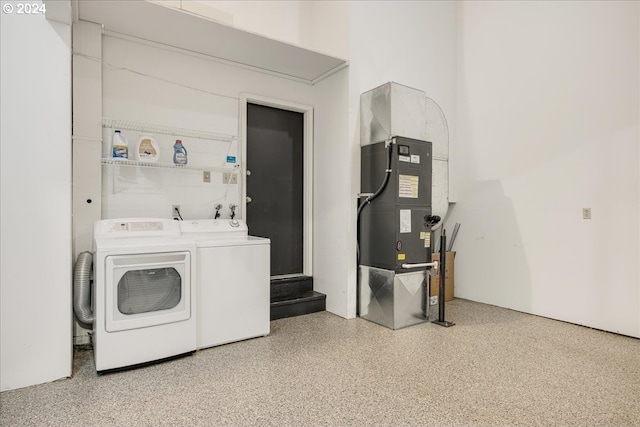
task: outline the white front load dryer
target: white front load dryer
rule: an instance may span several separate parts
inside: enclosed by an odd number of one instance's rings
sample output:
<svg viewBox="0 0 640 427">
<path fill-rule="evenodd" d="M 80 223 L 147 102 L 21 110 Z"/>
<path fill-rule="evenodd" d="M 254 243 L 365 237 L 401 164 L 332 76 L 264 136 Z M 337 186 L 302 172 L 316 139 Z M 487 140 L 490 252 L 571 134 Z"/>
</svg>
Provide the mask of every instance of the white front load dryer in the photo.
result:
<svg viewBox="0 0 640 427">
<path fill-rule="evenodd" d="M 196 303 L 195 281 L 196 277 L 195 255 L 196 249 L 194 242 L 180 237 L 179 225 L 174 221 L 166 219 L 128 218 L 97 221 L 94 227 L 94 283 L 93 304 L 95 317 L 93 341 L 96 370 L 100 372 L 159 360 L 195 351 L 197 346 Z"/>
</svg>

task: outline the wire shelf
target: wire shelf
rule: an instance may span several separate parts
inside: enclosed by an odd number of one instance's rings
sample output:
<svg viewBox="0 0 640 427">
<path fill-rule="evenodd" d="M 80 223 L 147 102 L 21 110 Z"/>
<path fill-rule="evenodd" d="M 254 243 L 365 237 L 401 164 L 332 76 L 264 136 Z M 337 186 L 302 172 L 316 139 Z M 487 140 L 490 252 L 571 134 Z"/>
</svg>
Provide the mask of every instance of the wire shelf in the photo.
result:
<svg viewBox="0 0 640 427">
<path fill-rule="evenodd" d="M 208 167 L 202 166 L 179 165 L 164 163 L 147 162 L 132 160 L 121 158 L 101 158 L 101 164 L 105 165 L 135 167 L 170 169 L 190 170 L 199 171 L 206 171 L 225 172 L 238 173 L 239 165 L 229 167 L 213 166 Z"/>
<path fill-rule="evenodd" d="M 156 133 L 181 137 L 195 138 L 209 140 L 221 141 L 230 143 L 236 140 L 236 136 L 192 129 L 180 128 L 173 127 L 162 125 L 120 120 L 108 118 L 104 118 L 102 124 L 103 128 L 123 129 L 137 131 L 141 132 Z"/>
</svg>

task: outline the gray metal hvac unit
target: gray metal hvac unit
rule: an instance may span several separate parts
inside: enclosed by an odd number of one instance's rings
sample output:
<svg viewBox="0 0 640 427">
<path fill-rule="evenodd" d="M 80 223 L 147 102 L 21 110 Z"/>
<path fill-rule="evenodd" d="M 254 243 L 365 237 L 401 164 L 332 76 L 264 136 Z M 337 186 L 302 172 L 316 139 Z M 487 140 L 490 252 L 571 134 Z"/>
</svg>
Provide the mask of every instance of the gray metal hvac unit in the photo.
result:
<svg viewBox="0 0 640 427">
<path fill-rule="evenodd" d="M 361 166 L 361 194 L 365 194 L 358 209 L 359 259 L 358 290 L 359 316 L 392 329 L 398 329 L 428 321 L 428 282 L 425 264 L 431 262 L 431 225 L 426 218 L 431 218 L 432 160 L 432 143 L 414 137 L 426 134 L 426 124 L 423 106 L 426 97 L 423 92 L 390 82 L 361 96 L 362 123 Z M 387 133 L 392 131 L 403 132 L 409 136 Z M 371 138 L 381 138 L 377 142 Z"/>
<path fill-rule="evenodd" d="M 360 264 L 391 270 L 401 273 L 408 270 L 401 265 L 408 263 L 415 264 L 430 261 L 430 232 L 425 226 L 425 217 L 431 215 L 431 143 L 400 137 L 392 138 L 391 173 L 385 190 L 362 211 L 360 229 Z M 387 165 L 387 149 L 384 142 L 361 147 L 361 192 L 374 192 L 383 180 Z"/>
</svg>

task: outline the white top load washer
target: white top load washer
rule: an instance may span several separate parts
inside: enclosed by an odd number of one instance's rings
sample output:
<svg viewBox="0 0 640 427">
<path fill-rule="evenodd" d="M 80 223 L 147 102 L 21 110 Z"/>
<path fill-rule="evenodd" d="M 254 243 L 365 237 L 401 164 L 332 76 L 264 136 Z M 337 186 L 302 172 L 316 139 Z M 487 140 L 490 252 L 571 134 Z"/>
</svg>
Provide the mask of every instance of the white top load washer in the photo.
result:
<svg viewBox="0 0 640 427">
<path fill-rule="evenodd" d="M 183 238 L 194 239 L 196 244 L 198 324 L 197 343 L 199 349 L 266 335 L 270 333 L 270 239 L 248 236 L 248 229 L 243 220 L 217 219 L 205 220 L 187 220 L 179 222 Z"/>
<path fill-rule="evenodd" d="M 93 341 L 96 370 L 101 371 L 125 367 L 167 358 L 196 350 L 195 252 L 195 243 L 181 238 L 178 222 L 167 219 L 139 218 L 99 220 L 94 225 L 94 279 L 93 308 L 95 316 Z"/>
</svg>

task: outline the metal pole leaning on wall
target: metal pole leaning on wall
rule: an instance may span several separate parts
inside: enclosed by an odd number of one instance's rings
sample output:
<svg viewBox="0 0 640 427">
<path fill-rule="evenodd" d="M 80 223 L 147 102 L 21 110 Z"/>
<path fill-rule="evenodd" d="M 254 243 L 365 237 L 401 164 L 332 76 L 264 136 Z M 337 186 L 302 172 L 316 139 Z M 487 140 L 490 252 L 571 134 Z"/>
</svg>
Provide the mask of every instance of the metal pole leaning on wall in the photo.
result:
<svg viewBox="0 0 640 427">
<path fill-rule="evenodd" d="M 438 304 L 439 308 L 438 319 L 431 322 L 441 326 L 448 327 L 455 325 L 455 323 L 445 321 L 445 290 L 446 268 L 446 230 L 443 229 L 440 241 L 440 256 L 439 287 Z"/>
<path fill-rule="evenodd" d="M 446 230 L 443 230 L 440 240 L 440 262 L 441 268 L 439 274 L 439 311 L 438 322 L 445 322 L 445 304 L 446 270 Z"/>
</svg>

